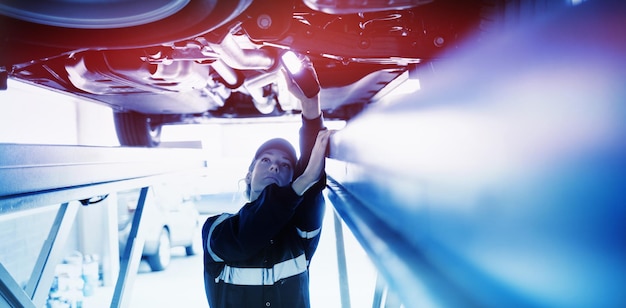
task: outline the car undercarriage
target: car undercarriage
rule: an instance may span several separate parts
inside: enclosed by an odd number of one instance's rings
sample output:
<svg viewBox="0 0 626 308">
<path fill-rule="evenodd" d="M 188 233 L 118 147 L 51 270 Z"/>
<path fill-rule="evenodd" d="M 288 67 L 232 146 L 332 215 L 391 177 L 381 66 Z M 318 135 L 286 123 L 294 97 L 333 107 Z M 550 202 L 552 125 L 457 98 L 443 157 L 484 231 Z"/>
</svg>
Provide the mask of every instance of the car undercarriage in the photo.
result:
<svg viewBox="0 0 626 308">
<path fill-rule="evenodd" d="M 46 1 L 26 1 L 32 6 L 16 3 L 0 4 L 0 39 L 0 73 L 5 78 L 12 78 L 67 93 L 111 106 L 121 146 L 158 146 L 161 127 L 166 124 L 191 123 L 214 118 L 277 117 L 300 112 L 299 102 L 286 90 L 287 75 L 279 57 L 289 50 L 307 58 L 315 69 L 319 82 L 321 104 L 326 118 L 348 120 L 360 113 L 391 87 L 408 78 L 410 72 L 439 60 L 468 39 L 478 39 L 481 29 L 499 7 L 494 1 L 397 1 L 393 6 L 384 1 L 361 4 L 352 1 L 248 0 L 235 1 L 217 0 L 164 1 L 161 5 L 128 0 L 126 6 L 108 7 L 102 2 L 81 3 L 60 1 L 58 9 L 51 9 Z"/>
</svg>

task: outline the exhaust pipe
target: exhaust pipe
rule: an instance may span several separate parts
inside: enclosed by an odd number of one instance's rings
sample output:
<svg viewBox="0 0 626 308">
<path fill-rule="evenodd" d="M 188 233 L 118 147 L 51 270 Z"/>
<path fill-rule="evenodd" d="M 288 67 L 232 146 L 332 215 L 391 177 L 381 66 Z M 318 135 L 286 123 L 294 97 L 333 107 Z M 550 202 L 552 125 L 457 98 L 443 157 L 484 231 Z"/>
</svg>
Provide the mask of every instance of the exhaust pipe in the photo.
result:
<svg viewBox="0 0 626 308">
<path fill-rule="evenodd" d="M 262 49 L 245 49 L 241 48 L 231 33 L 228 33 L 219 44 L 210 44 L 214 51 L 219 54 L 222 60 L 229 66 L 235 69 L 248 70 L 260 69 L 265 70 L 272 68 L 276 62 L 272 54 L 268 50 Z"/>
</svg>

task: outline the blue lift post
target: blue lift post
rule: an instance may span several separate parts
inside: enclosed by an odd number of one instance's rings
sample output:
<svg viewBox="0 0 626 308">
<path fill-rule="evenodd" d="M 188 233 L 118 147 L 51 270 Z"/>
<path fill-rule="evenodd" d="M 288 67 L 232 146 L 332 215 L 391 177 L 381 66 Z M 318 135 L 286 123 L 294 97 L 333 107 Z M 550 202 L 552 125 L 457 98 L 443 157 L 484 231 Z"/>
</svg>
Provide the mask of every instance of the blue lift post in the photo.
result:
<svg viewBox="0 0 626 308">
<path fill-rule="evenodd" d="M 0 144 L 0 215 L 56 204 L 60 204 L 55 220 L 40 252 L 28 283 L 22 288 L 5 267 L 0 262 L 0 307 L 44 307 L 54 276 L 54 267 L 63 259 L 61 254 L 80 205 L 75 201 L 79 200 L 84 204 L 113 192 L 134 188 L 142 187 L 136 214 L 133 220 L 131 235 L 121 261 L 120 272 L 110 307 L 127 307 L 129 295 L 124 292 L 133 283 L 140 259 L 143 242 L 139 227 L 146 194 L 151 183 L 164 182 L 173 176 L 186 175 L 200 175 L 206 165 L 202 152 L 196 149 L 160 149 L 80 146 L 11 144 Z"/>
<path fill-rule="evenodd" d="M 329 198 L 342 220 L 352 231 L 392 290 L 398 295 L 405 307 L 626 307 L 626 81 L 626 2 L 597 0 L 561 10 L 483 39 L 479 46 L 470 46 L 446 55 L 447 60 L 429 73 L 421 72 L 422 90 L 372 107 L 333 136 L 327 167 L 329 178 Z M 373 307 L 389 307 L 378 295 Z"/>
</svg>

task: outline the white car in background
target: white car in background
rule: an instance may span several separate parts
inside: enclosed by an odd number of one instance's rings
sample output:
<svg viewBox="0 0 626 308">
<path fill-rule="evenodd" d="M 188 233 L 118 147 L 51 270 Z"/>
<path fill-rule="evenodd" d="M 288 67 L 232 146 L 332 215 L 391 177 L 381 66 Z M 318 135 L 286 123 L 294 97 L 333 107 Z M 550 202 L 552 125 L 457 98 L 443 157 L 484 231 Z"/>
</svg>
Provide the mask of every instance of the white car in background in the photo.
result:
<svg viewBox="0 0 626 308">
<path fill-rule="evenodd" d="M 152 271 L 162 271 L 169 265 L 171 258 L 171 248 L 176 247 L 184 247 L 186 255 L 191 256 L 199 252 L 196 247 L 199 235 L 199 214 L 193 199 L 186 195 L 175 186 L 164 184 L 150 186 L 144 207 L 140 227 L 144 230 L 145 242 L 142 255 L 149 265 Z M 140 194 L 140 189 L 117 192 L 118 206 L 118 225 L 120 252 L 124 252 Z"/>
</svg>

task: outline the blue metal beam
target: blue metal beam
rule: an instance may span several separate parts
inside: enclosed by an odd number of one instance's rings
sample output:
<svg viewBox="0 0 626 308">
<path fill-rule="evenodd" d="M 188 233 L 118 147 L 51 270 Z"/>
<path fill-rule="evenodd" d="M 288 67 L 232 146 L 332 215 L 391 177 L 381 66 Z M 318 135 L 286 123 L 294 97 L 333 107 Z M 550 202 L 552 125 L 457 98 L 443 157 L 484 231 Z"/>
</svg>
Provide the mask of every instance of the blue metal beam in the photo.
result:
<svg viewBox="0 0 626 308">
<path fill-rule="evenodd" d="M 350 122 L 333 137 L 327 171 L 331 180 L 331 197 L 341 215 L 392 288 L 400 295 L 406 307 L 441 306 L 593 306 L 614 307 L 626 305 L 626 236 L 626 73 L 626 38 L 620 31 L 626 27 L 626 1 L 598 1 L 586 2 L 482 38 L 479 45 L 470 45 L 445 55 L 446 60 L 436 64 L 432 73 L 422 74 L 423 86 L 419 92 L 381 102 Z"/>
<path fill-rule="evenodd" d="M 168 177 L 184 175 L 201 175 L 206 164 L 202 151 L 195 149 L 159 149 L 135 148 L 78 146 L 13 144 L 0 144 L 0 215 L 56 204 L 61 204 L 48 237 L 44 244 L 25 290 L 21 289 L 0 263 L 0 290 L 3 302 L 16 307 L 44 306 L 54 275 L 54 267 L 62 260 L 60 254 L 70 230 L 79 206 L 76 200 L 88 200 L 95 196 L 104 196 L 111 192 L 132 188 L 143 187 L 144 199 L 147 186 L 158 181 L 167 181 Z M 127 296 L 122 296 L 124 286 L 131 285 L 140 260 L 142 247 L 140 239 L 133 245 L 128 245 L 134 249 L 132 254 L 125 254 L 126 259 L 122 264 L 123 268 L 112 305 L 125 305 Z M 137 231 L 141 214 L 134 217 L 133 228 Z"/>
<path fill-rule="evenodd" d="M 120 271 L 112 299 L 110 308 L 120 307 L 123 308 L 129 307 L 131 293 L 125 292 L 133 286 L 135 276 L 138 270 L 145 241 L 145 237 L 142 232 L 145 228 L 140 228 L 141 220 L 148 192 L 150 187 L 144 187 L 140 190 L 136 208 L 134 213 L 131 228 L 125 248 L 120 257 Z"/>
<path fill-rule="evenodd" d="M 195 149 L 165 149 L 83 146 L 54 145 L 10 144 L 0 144 L 0 212 L 5 212 L 13 208 L 8 205 L 16 205 L 14 209 L 22 209 L 19 204 L 9 202 L 16 197 L 20 197 L 63 189 L 108 183 L 199 169 L 204 167 L 204 158 L 201 150 Z"/>
<path fill-rule="evenodd" d="M 0 306 L 5 307 L 17 308 L 19 307 L 30 308 L 34 308 L 36 307 L 33 303 L 30 298 L 1 263 L 0 264 Z"/>
<path fill-rule="evenodd" d="M 66 202 L 60 206 L 47 238 L 44 243 L 25 290 L 37 307 L 41 307 L 45 305 L 54 277 L 56 264 L 59 264 L 62 260 L 66 242 L 69 236 L 74 221 L 77 214 L 79 205 L 75 203 Z"/>
</svg>

